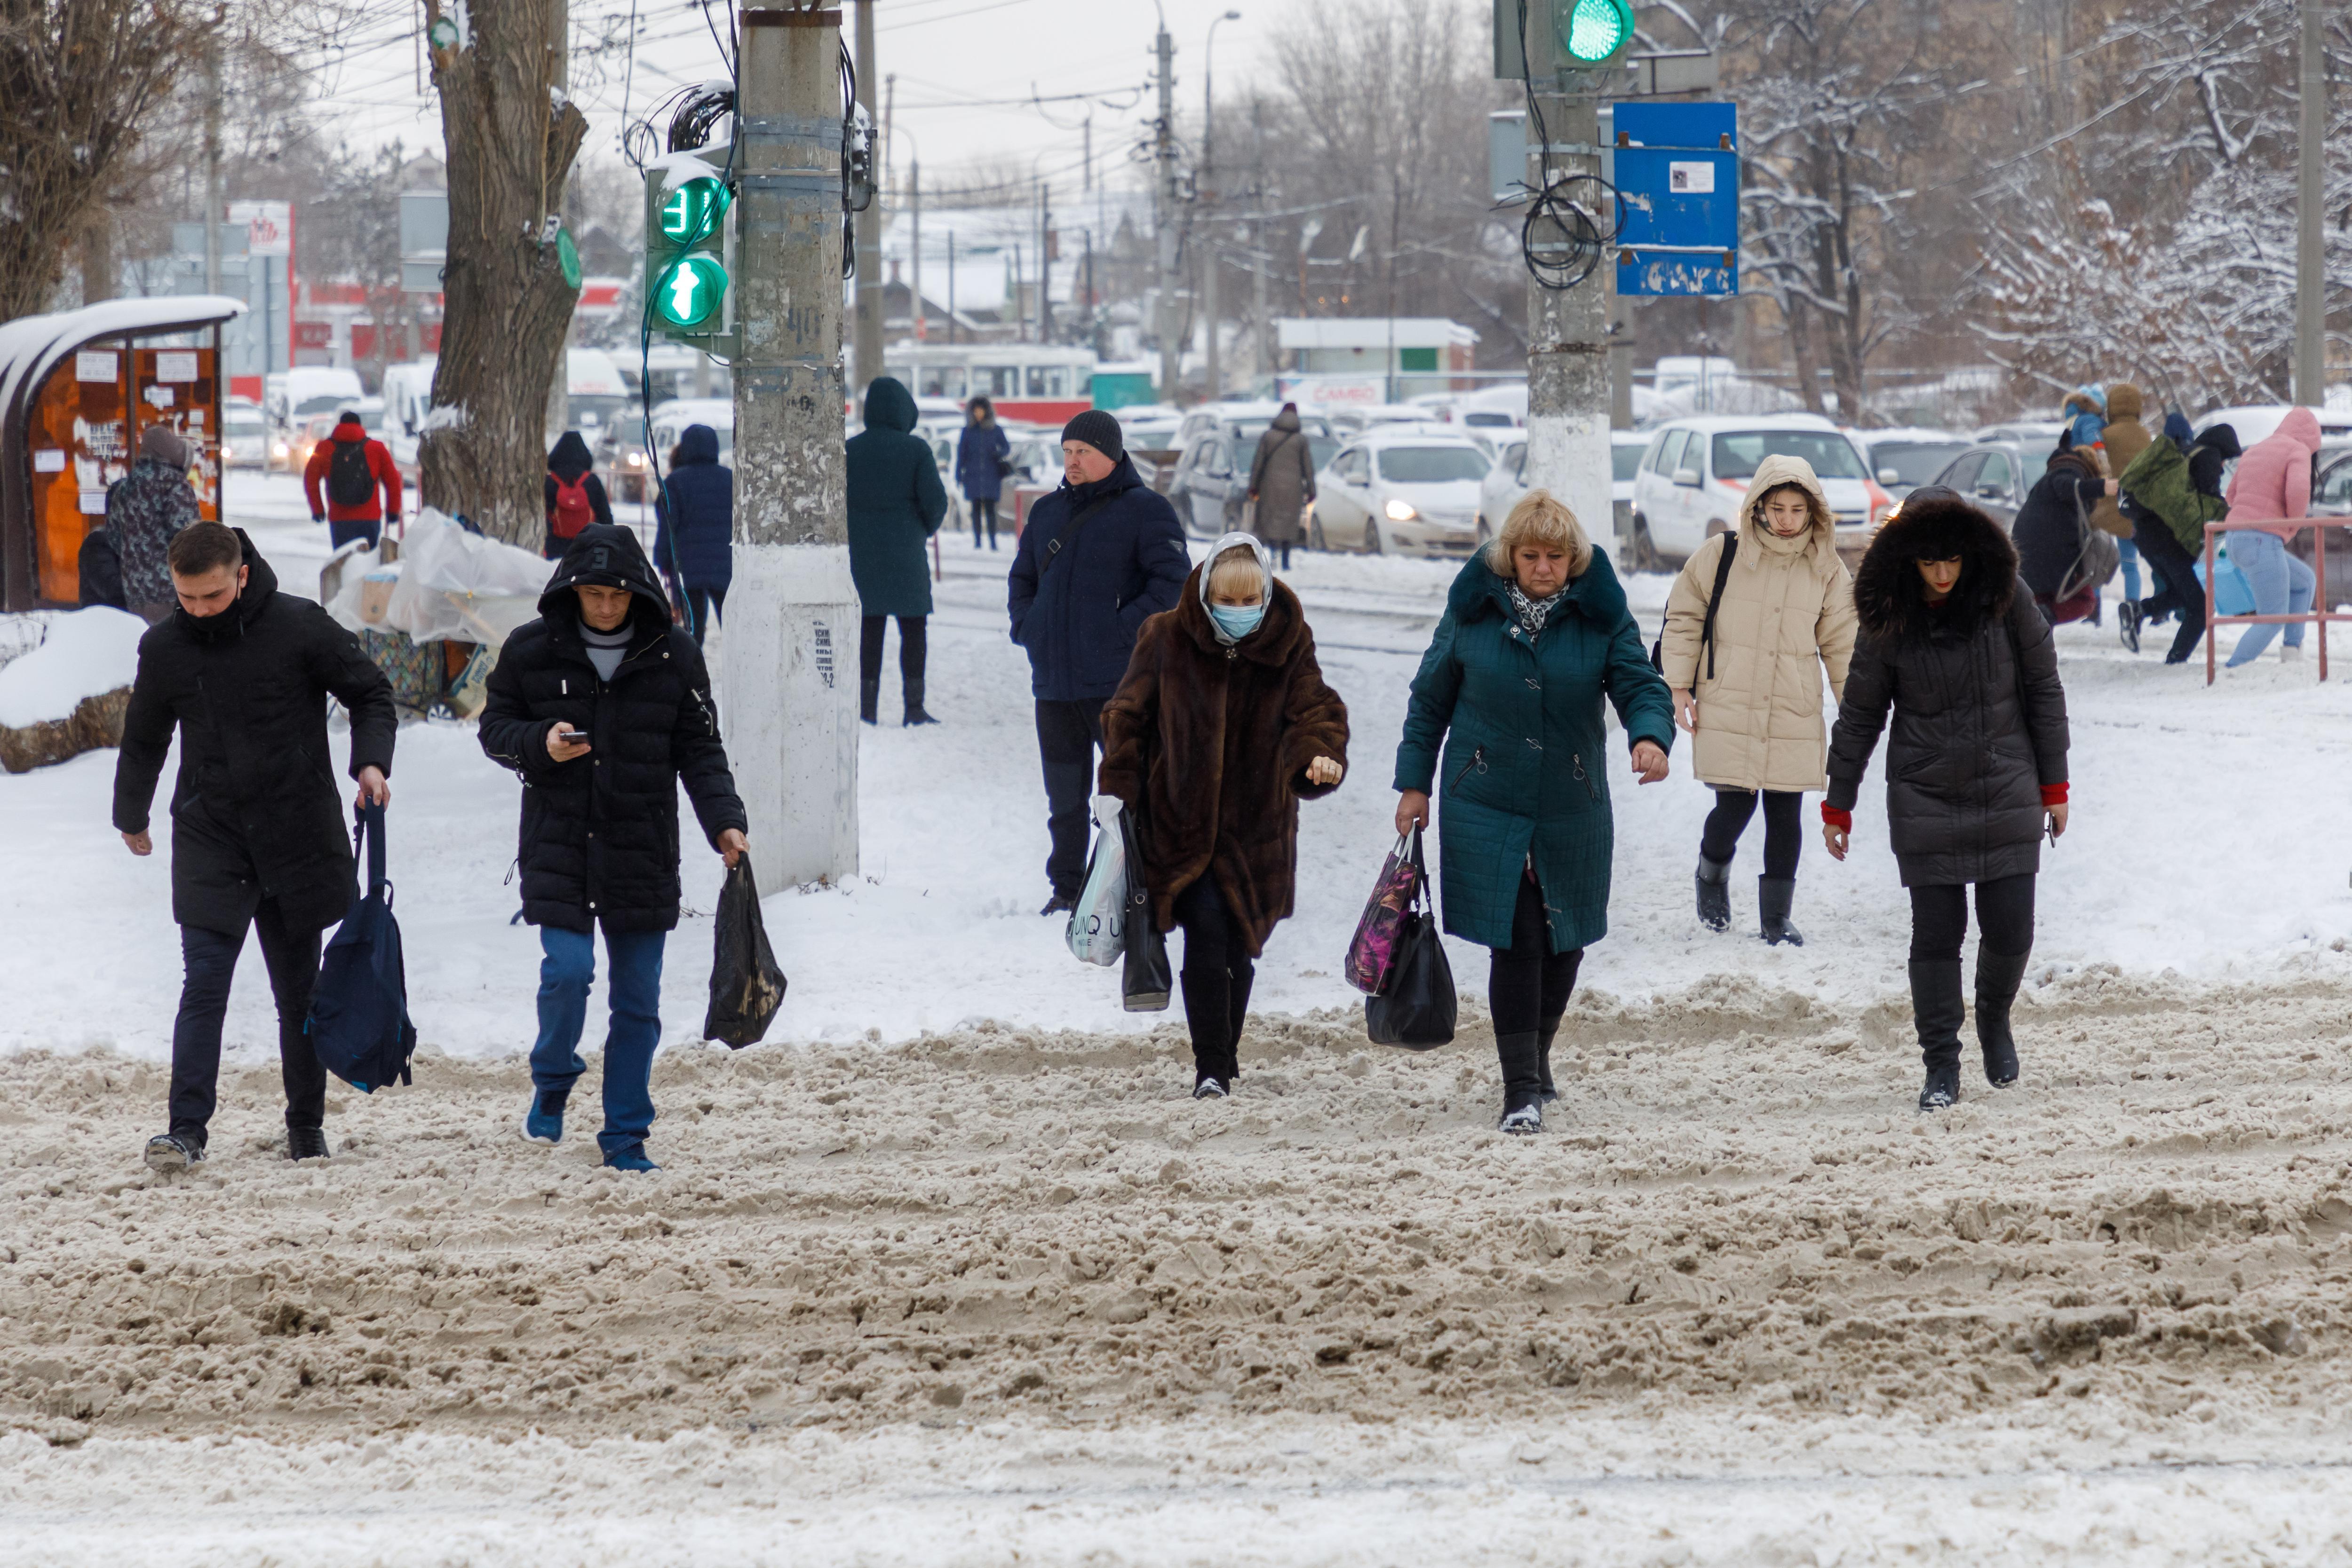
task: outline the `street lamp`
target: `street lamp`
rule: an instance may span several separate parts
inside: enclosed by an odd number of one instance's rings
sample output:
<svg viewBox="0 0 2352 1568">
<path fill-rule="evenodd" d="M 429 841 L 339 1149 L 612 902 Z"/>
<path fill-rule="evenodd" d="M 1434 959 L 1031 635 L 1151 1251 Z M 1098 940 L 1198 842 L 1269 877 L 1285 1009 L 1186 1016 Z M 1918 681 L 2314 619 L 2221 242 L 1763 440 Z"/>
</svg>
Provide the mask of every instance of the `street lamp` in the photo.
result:
<svg viewBox="0 0 2352 1568">
<path fill-rule="evenodd" d="M 1242 19 L 1239 10 L 1228 10 L 1211 23 L 1204 43 L 1203 67 L 1204 116 L 1201 164 L 1202 172 L 1207 172 L 1213 164 L 1213 49 L 1215 31 L 1223 21 Z"/>
</svg>

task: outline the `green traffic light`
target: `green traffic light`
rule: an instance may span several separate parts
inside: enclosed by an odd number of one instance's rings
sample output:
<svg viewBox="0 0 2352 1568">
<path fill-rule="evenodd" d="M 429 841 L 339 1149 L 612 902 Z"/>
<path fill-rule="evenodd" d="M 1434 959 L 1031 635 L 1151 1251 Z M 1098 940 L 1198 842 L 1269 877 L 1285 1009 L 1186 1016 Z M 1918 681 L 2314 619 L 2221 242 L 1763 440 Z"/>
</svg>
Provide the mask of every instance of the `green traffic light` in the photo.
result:
<svg viewBox="0 0 2352 1568">
<path fill-rule="evenodd" d="M 689 254 L 662 274 L 654 290 L 655 313 L 670 327 L 691 329 L 704 326 L 718 311 L 726 293 L 730 278 L 724 267 L 714 257 Z"/>
<path fill-rule="evenodd" d="M 714 177 L 695 177 L 666 193 L 658 212 L 658 227 L 664 238 L 675 245 L 688 245 L 707 239 L 718 232 L 719 220 L 724 215 L 730 198 L 727 187 Z"/>
<path fill-rule="evenodd" d="M 1591 66 L 1606 63 L 1628 44 L 1633 32 L 1633 19 L 1624 0 L 1568 0 L 1561 7 L 1559 33 L 1567 54 L 1577 65 Z"/>
</svg>

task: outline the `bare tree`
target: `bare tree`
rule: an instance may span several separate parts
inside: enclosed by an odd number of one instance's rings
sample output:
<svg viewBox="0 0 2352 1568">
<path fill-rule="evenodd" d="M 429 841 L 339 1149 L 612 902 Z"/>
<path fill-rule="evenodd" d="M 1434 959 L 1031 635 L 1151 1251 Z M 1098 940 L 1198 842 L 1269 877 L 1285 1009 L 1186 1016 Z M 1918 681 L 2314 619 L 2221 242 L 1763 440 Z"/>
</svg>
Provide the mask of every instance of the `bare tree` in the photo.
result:
<svg viewBox="0 0 2352 1568">
<path fill-rule="evenodd" d="M 110 268 L 110 235 L 92 229 L 91 214 L 106 201 L 188 56 L 202 26 L 192 6 L 181 0 L 0 0 L 0 320 L 44 309 L 61 275 L 68 248 L 97 231 L 97 254 L 88 258 L 104 278 Z"/>
<path fill-rule="evenodd" d="M 434 389 L 436 413 L 420 446 L 424 503 L 468 517 L 488 535 L 532 549 L 543 542 L 543 440 L 548 389 L 562 358 L 579 290 L 561 265 L 558 244 L 566 179 L 585 134 L 586 120 L 557 86 L 557 24 L 565 0 L 476 0 L 462 9 L 425 0 L 428 27 L 447 17 L 464 32 L 455 46 L 433 52 L 433 78 L 441 96 L 448 171 L 449 220 L 443 332 Z"/>
</svg>

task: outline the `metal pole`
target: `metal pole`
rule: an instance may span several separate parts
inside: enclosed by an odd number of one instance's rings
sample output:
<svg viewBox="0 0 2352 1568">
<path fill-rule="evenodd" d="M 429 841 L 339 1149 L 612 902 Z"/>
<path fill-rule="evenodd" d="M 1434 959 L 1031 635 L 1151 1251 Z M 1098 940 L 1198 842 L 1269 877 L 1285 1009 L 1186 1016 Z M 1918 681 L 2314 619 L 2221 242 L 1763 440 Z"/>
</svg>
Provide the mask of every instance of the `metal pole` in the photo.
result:
<svg viewBox="0 0 2352 1568">
<path fill-rule="evenodd" d="M 1269 319 L 1268 280 L 1270 267 L 1270 239 L 1265 218 L 1265 172 L 1262 112 L 1258 102 L 1254 99 L 1252 109 L 1255 164 L 1252 193 L 1255 220 L 1253 228 L 1253 380 L 1262 382 L 1271 377 L 1275 369 L 1273 340 Z"/>
<path fill-rule="evenodd" d="M 910 226 L 911 341 L 919 347 L 927 340 L 927 325 L 922 284 L 921 192 L 919 178 L 919 162 L 918 159 L 910 161 L 908 205 Z"/>
<path fill-rule="evenodd" d="M 846 545 L 839 163 L 838 12 L 755 7 L 741 13 L 738 279 L 741 343 L 735 361 L 735 577 L 722 629 L 726 729 L 737 780 L 748 814 L 761 893 L 855 876 L 858 864 L 855 633 L 859 616 Z"/>
<path fill-rule="evenodd" d="M 856 249 L 855 391 L 861 395 L 865 387 L 883 373 L 884 283 L 881 261 L 882 204 L 878 197 L 856 217 Z M 857 100 L 872 120 L 875 109 L 875 39 L 874 0 L 856 0 L 855 42 Z"/>
<path fill-rule="evenodd" d="M 1611 401 L 1608 320 L 1612 287 L 1603 260 L 1591 275 L 1570 290 L 1549 290 L 1530 277 L 1527 480 L 1567 503 L 1597 549 L 1611 549 L 1615 531 L 1608 452 Z M 1541 116 L 1554 143 L 1593 149 L 1577 153 L 1552 152 L 1534 143 L 1536 117 L 1529 117 L 1528 184 L 1544 189 L 1547 165 L 1561 173 L 1599 173 L 1597 99 L 1549 93 L 1538 97 Z"/>
<path fill-rule="evenodd" d="M 205 198 L 204 229 L 205 294 L 218 295 L 222 286 L 222 253 L 219 228 L 224 214 L 220 155 L 222 97 L 219 48 L 216 37 L 206 44 L 205 60 L 206 85 L 204 127 L 204 178 Z"/>
<path fill-rule="evenodd" d="M 1177 226 L 1178 174 L 1172 129 L 1173 104 L 1172 37 L 1163 25 L 1157 35 L 1158 106 L 1155 142 L 1157 210 L 1155 214 L 1159 295 L 1157 314 L 1161 361 L 1160 395 L 1162 402 L 1174 402 L 1181 390 L 1181 319 L 1177 307 L 1178 231 Z"/>
<path fill-rule="evenodd" d="M 2325 403 L 2325 282 L 2323 240 L 2324 206 L 2323 160 L 2326 113 L 2326 57 L 2321 0 L 2300 0 L 2301 35 L 2299 84 L 2297 283 L 2293 396 L 2296 403 L 2316 407 Z"/>
</svg>

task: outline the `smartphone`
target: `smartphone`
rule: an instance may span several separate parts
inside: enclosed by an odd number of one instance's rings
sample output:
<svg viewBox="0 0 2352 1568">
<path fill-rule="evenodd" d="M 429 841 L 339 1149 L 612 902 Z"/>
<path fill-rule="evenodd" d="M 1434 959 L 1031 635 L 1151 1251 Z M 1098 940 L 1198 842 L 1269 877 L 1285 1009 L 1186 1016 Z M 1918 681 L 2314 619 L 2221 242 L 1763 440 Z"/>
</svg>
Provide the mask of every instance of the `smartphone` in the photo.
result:
<svg viewBox="0 0 2352 1568">
<path fill-rule="evenodd" d="M 589 733 L 583 729 L 570 729 L 562 738 L 566 744 L 585 745 L 589 743 Z"/>
</svg>

